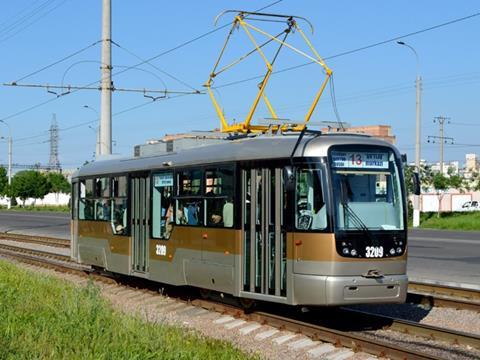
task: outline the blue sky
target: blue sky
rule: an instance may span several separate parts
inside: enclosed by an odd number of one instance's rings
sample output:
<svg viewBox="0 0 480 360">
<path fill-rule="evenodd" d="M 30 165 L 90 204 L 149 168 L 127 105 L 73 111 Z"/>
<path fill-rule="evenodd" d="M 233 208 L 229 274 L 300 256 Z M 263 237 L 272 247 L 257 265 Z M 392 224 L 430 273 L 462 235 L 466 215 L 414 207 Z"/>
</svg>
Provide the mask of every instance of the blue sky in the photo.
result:
<svg viewBox="0 0 480 360">
<path fill-rule="evenodd" d="M 310 20 L 316 30 L 308 36 L 334 72 L 336 101 L 341 120 L 354 125 L 386 124 L 392 126 L 399 149 L 414 158 L 416 60 L 412 52 L 394 41 L 341 56 L 337 55 L 431 27 L 480 12 L 479 1 L 460 0 L 454 3 L 443 1 L 338 1 L 332 2 L 284 0 L 268 8 L 268 12 L 304 16 Z M 25 84 L 60 84 L 85 85 L 99 80 L 100 44 L 92 45 L 101 38 L 101 0 L 16 0 L 0 4 L 0 83 L 10 83 L 91 45 L 87 50 L 44 71 L 39 72 L 19 82 Z M 420 61 L 420 73 L 423 79 L 422 157 L 432 162 L 439 157 L 438 144 L 427 144 L 427 135 L 438 135 L 438 125 L 432 122 L 435 116 L 450 116 L 450 124 L 445 125 L 445 135 L 455 139 L 455 144 L 446 146 L 445 159 L 464 161 L 466 152 L 480 153 L 480 74 L 479 15 L 466 20 L 401 39 L 417 50 Z M 13 162 L 22 164 L 49 163 L 49 127 L 54 113 L 60 128 L 59 159 L 65 168 L 74 168 L 91 159 L 95 146 L 96 112 L 82 107 L 86 105 L 100 111 L 100 93 L 96 91 L 80 91 L 58 98 L 43 89 L 16 88 L 0 86 L 0 118 L 10 125 L 14 141 Z M 151 58 L 214 29 L 214 17 L 225 9 L 256 10 L 274 1 L 179 1 L 172 2 L 147 0 L 134 2 L 112 0 L 112 39 L 119 46 L 113 46 L 113 74 L 140 62 L 139 58 Z M 152 102 L 141 94 L 116 92 L 113 96 L 113 125 L 114 152 L 126 155 L 133 154 L 133 146 L 169 133 L 211 129 L 220 125 L 207 95 L 193 95 Z M 226 36 L 227 29 L 222 29 L 188 45 L 113 77 L 114 86 L 188 91 L 190 87 L 202 89 Z M 319 67 L 309 65 L 273 76 L 268 93 L 280 117 L 294 119 L 303 116 L 323 77 Z M 243 120 L 256 87 L 257 80 L 218 89 L 218 94 L 228 119 Z M 264 69 L 257 56 L 215 79 L 216 86 L 262 74 Z M 311 121 L 335 120 L 329 91 L 326 91 Z M 244 35 L 236 31 L 225 58 L 233 59 L 248 47 Z M 277 70 L 302 64 L 308 61 L 286 50 L 279 59 Z M 0 143 L 0 163 L 7 162 L 7 147 L 4 141 Z M 299 37 L 295 35 L 288 41 L 304 49 Z M 274 31 L 282 25 L 255 23 Z M 8 128 L 0 122 L 0 136 L 8 136 Z M 268 116 L 263 106 L 253 119 Z M 222 26 L 232 19 L 231 14 L 219 19 Z M 182 81 L 177 82 L 164 71 Z"/>
</svg>

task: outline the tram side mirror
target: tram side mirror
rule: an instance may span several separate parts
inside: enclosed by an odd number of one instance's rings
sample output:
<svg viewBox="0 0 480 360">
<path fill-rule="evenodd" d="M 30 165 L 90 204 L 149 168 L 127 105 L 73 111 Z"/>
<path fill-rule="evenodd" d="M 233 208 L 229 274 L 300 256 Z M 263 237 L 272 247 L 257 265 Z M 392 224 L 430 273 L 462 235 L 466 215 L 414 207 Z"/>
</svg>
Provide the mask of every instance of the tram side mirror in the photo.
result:
<svg viewBox="0 0 480 360">
<path fill-rule="evenodd" d="M 285 187 L 287 191 L 294 191 L 295 189 L 295 176 L 294 171 L 292 166 L 286 166 L 284 169 L 283 176 L 284 174 L 284 181 Z"/>
<path fill-rule="evenodd" d="M 421 190 L 420 187 L 421 184 L 420 181 L 419 173 L 418 172 L 414 172 L 412 173 L 413 191 L 414 195 L 420 195 Z"/>
</svg>

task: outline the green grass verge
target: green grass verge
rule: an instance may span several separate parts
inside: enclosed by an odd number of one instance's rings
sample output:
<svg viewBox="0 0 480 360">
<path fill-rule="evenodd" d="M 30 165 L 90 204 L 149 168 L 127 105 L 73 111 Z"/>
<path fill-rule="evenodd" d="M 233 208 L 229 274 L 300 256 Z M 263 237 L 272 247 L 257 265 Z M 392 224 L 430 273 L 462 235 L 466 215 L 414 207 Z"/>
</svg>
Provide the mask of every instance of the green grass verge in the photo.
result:
<svg viewBox="0 0 480 360">
<path fill-rule="evenodd" d="M 478 211 L 476 212 L 449 212 L 441 213 L 439 218 L 437 212 L 422 213 L 421 215 L 420 228 L 424 228 L 450 230 L 479 231 L 480 231 L 480 212 Z"/>
<path fill-rule="evenodd" d="M 100 295 L 96 286 L 92 284 L 82 289 L 62 281 L 23 270 L 11 264 L 0 260 L 0 359 L 244 359 L 248 357 L 225 342 L 207 339 L 203 339 L 191 331 L 159 324 L 147 323 L 135 317 L 120 314 L 112 309 Z"/>
<path fill-rule="evenodd" d="M 60 205 L 56 206 L 52 205 L 38 205 L 36 206 L 24 206 L 26 207 L 16 206 L 12 207 L 9 211 L 37 211 L 58 212 L 63 212 L 67 213 L 70 212 L 70 208 L 68 206 L 64 205 Z M 0 209 L 5 210 L 7 210 L 7 206 L 0 206 Z"/>
</svg>

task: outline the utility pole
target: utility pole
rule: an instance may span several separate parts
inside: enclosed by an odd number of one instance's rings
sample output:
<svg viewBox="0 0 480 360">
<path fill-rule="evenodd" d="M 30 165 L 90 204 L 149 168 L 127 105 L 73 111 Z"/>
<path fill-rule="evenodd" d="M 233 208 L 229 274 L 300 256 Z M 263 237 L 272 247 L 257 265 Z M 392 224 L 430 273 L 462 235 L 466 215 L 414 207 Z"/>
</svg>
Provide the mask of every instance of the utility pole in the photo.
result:
<svg viewBox="0 0 480 360">
<path fill-rule="evenodd" d="M 111 0 L 103 0 L 102 19 L 102 43 L 101 78 L 101 110 L 100 133 L 100 155 L 108 155 L 112 153 L 112 118 L 111 114 L 112 90 L 111 69 L 112 71 L 111 58 Z"/>
<path fill-rule="evenodd" d="M 416 90 L 416 130 L 415 153 L 415 164 L 416 172 L 420 175 L 421 149 L 421 101 L 422 83 L 422 79 L 420 73 L 420 63 L 418 54 L 414 48 L 408 44 L 402 41 L 397 41 L 397 44 L 404 46 L 408 48 L 414 53 L 416 60 L 416 80 L 415 84 Z M 418 227 L 420 224 L 420 195 L 414 195 L 414 199 L 413 224 L 414 227 Z"/>
<path fill-rule="evenodd" d="M 438 141 L 440 145 L 440 161 L 439 165 L 440 169 L 440 174 L 444 175 L 443 174 L 444 152 L 444 144 L 448 143 L 453 144 L 454 140 L 454 138 L 450 137 L 445 137 L 444 134 L 444 124 L 446 123 L 450 123 L 450 118 L 442 116 L 438 116 L 434 118 L 433 122 L 439 124 L 439 136 L 428 136 L 428 142 L 436 143 Z"/>
<path fill-rule="evenodd" d="M 7 126 L 9 130 L 8 143 L 8 184 L 10 187 L 12 180 L 12 136 L 11 129 L 9 124 L 2 120 L 0 120 L 0 122 L 1 122 Z M 11 207 L 12 201 L 10 196 L 7 207 L 9 210 Z"/>
</svg>

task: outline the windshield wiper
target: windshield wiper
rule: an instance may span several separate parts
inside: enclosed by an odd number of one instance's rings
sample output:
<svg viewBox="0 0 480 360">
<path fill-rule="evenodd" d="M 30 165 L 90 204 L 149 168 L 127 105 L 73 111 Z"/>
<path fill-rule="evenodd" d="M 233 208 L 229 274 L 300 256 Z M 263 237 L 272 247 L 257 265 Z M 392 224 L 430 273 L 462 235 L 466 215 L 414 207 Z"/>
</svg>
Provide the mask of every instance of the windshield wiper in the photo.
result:
<svg viewBox="0 0 480 360">
<path fill-rule="evenodd" d="M 378 246 L 379 244 L 378 240 L 371 232 L 366 225 L 356 213 L 352 210 L 350 206 L 345 202 L 346 203 L 342 203 L 343 208 L 347 211 L 349 216 L 351 219 L 353 224 L 357 230 L 360 230 L 364 232 L 371 242 L 373 246 Z M 344 214 L 344 218 L 345 220 L 345 216 Z"/>
<path fill-rule="evenodd" d="M 375 237 L 373 235 L 366 225 L 362 220 L 351 208 L 348 204 L 348 195 L 351 191 L 348 186 L 347 179 L 342 178 L 340 182 L 340 201 L 343 207 L 348 213 L 351 219 L 353 224 L 357 230 L 362 230 L 369 239 L 374 247 L 379 245 L 378 239 Z M 344 223 L 346 217 L 344 213 Z"/>
</svg>

